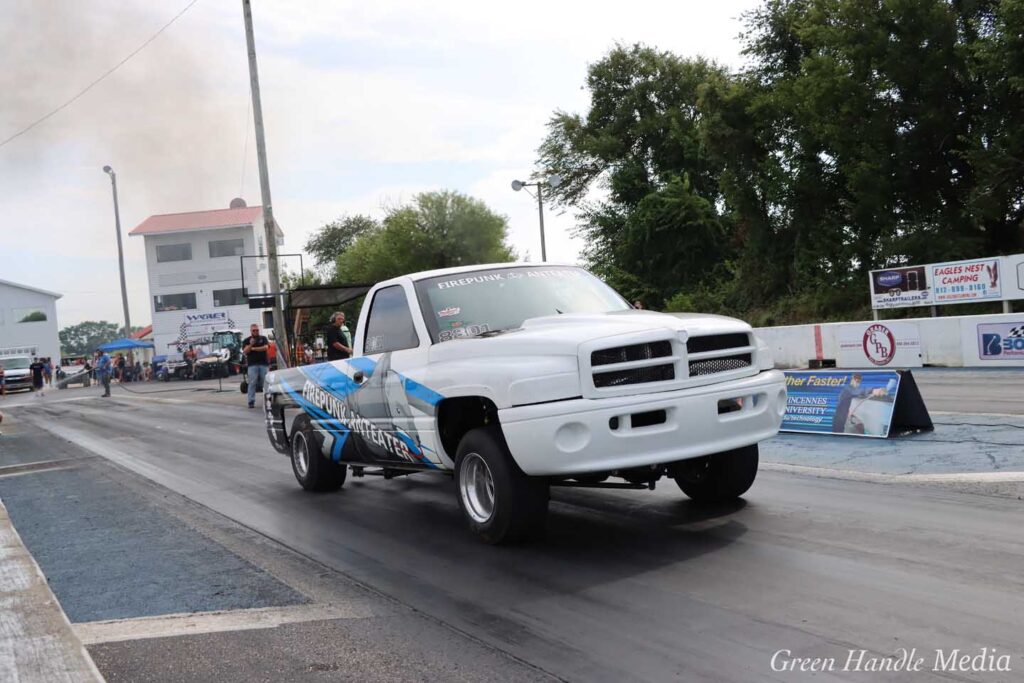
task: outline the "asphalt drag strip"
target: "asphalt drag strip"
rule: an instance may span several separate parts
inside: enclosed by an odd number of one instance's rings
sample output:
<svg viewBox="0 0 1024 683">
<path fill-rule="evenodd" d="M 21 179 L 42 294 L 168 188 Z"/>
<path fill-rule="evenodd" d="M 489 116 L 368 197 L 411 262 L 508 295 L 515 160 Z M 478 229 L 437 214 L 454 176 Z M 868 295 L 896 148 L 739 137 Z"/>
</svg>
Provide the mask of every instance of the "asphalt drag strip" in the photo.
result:
<svg viewBox="0 0 1024 683">
<path fill-rule="evenodd" d="M 73 632 L 107 681 L 153 681 L 354 680 L 377 681 L 436 680 L 551 680 L 550 676 L 355 583 L 340 574 L 230 520 L 49 433 L 13 420 L 0 441 L 0 499 L 71 623 Z M 4 659 L 0 655 L 0 680 L 5 680 Z"/>
</svg>

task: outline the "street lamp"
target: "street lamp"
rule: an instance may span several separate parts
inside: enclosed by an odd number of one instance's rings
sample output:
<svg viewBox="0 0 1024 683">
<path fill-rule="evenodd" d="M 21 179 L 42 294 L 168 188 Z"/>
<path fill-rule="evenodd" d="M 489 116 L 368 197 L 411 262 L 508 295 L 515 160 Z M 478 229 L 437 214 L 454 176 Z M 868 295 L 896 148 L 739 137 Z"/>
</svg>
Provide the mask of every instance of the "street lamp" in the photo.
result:
<svg viewBox="0 0 1024 683">
<path fill-rule="evenodd" d="M 540 180 L 534 183 L 525 183 L 515 179 L 511 184 L 513 190 L 518 192 L 526 187 L 537 187 L 537 196 L 540 230 L 541 242 L 542 262 L 546 262 L 546 250 L 544 228 L 543 199 L 543 187 L 547 187 L 550 189 L 555 189 L 561 184 L 562 180 L 560 176 L 556 174 L 552 174 L 545 180 Z"/>
<path fill-rule="evenodd" d="M 131 335 L 131 326 L 126 286 L 121 230 L 116 180 L 116 175 L 111 166 L 107 165 L 103 167 L 103 171 L 110 176 L 112 187 L 115 218 L 115 224 L 117 243 L 121 290 L 125 328 L 125 336 Z"/>
</svg>

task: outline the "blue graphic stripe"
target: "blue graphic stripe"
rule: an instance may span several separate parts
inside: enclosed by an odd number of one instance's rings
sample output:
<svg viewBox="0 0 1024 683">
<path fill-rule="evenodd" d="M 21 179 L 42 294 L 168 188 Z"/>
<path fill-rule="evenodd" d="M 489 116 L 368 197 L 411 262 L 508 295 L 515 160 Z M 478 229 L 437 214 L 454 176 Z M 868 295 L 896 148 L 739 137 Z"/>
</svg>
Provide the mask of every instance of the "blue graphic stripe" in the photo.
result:
<svg viewBox="0 0 1024 683">
<path fill-rule="evenodd" d="M 368 357 L 358 357 L 356 358 L 347 359 L 346 362 L 357 371 L 362 371 L 367 378 L 371 377 L 375 372 L 377 365 L 377 361 Z"/>
<path fill-rule="evenodd" d="M 303 374 L 319 386 L 341 399 L 343 399 L 360 387 L 352 378 L 329 363 L 307 366 L 303 366 L 299 368 Z"/>
<path fill-rule="evenodd" d="M 325 425 L 326 430 L 335 437 L 335 441 L 331 456 L 334 461 L 339 461 L 341 457 L 341 450 L 351 431 L 348 427 L 335 418 L 304 398 L 301 394 L 291 387 L 283 378 L 280 382 L 284 390 L 302 407 L 305 412 Z"/>
<path fill-rule="evenodd" d="M 426 403 L 431 406 L 436 406 L 445 396 L 421 384 L 410 378 L 403 376 L 403 386 L 406 393 L 409 397 Z"/>
</svg>

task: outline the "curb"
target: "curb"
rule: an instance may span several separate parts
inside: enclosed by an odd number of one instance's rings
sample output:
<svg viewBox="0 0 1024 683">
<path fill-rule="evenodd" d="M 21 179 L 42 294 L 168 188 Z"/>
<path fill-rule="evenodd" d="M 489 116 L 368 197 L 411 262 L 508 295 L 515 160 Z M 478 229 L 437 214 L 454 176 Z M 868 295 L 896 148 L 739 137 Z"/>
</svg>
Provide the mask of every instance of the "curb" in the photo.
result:
<svg viewBox="0 0 1024 683">
<path fill-rule="evenodd" d="M 13 525 L 5 507 L 0 499 L 0 676 L 3 680 L 77 683 L 83 681 L 103 683 L 104 679 L 72 627 L 58 600 L 51 590 L 41 569 L 27 549 Z"/>
</svg>

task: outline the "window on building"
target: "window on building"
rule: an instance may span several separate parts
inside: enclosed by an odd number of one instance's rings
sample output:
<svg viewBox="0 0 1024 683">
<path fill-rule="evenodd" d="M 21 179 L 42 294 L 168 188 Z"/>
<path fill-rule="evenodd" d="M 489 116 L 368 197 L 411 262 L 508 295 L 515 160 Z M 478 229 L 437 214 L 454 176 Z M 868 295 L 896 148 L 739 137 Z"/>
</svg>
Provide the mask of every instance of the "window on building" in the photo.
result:
<svg viewBox="0 0 1024 683">
<path fill-rule="evenodd" d="M 366 327 L 366 340 L 364 344 L 364 353 L 373 354 L 418 347 L 419 342 L 404 289 L 397 285 L 381 289 L 374 295 Z"/>
<path fill-rule="evenodd" d="M 159 312 L 196 309 L 196 293 L 188 292 L 190 293 L 167 294 L 154 297 L 154 308 L 156 312 Z"/>
<path fill-rule="evenodd" d="M 213 290 L 213 298 L 214 306 L 220 307 L 227 306 L 245 305 L 248 301 L 242 288 L 234 288 L 236 289 Z"/>
<path fill-rule="evenodd" d="M 209 242 L 209 254 L 210 258 L 240 256 L 244 254 L 244 241 L 241 237 L 237 239 L 215 240 Z"/>
<path fill-rule="evenodd" d="M 183 244 L 157 245 L 156 252 L 157 262 L 167 262 L 191 260 L 192 256 L 191 244 L 187 243 Z"/>
<path fill-rule="evenodd" d="M 31 308 L 23 308 L 13 309 L 13 320 L 17 323 L 26 323 L 46 321 L 48 319 L 44 310 L 32 306 Z"/>
</svg>

